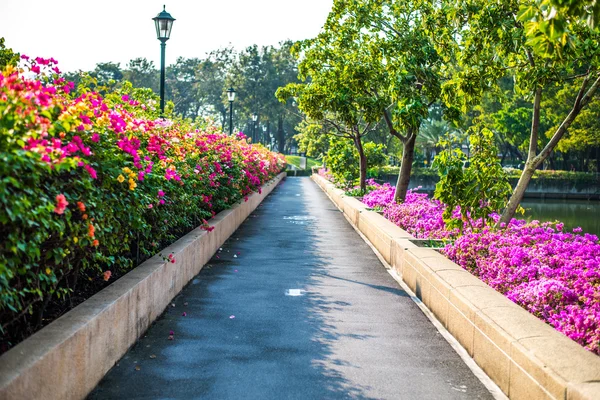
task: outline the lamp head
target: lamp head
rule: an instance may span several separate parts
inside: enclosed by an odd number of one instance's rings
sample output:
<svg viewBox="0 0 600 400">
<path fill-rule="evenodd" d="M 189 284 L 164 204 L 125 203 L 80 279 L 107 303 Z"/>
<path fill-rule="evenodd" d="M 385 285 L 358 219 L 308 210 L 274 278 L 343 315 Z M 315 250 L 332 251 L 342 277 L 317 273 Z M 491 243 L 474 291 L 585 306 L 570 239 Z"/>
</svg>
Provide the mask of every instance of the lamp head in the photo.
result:
<svg viewBox="0 0 600 400">
<path fill-rule="evenodd" d="M 165 6 L 163 6 L 163 11 L 161 12 L 155 17 L 153 19 L 155 23 L 157 38 L 158 39 L 163 42 L 166 42 L 170 37 L 172 27 L 175 20 L 165 9 Z"/>
</svg>

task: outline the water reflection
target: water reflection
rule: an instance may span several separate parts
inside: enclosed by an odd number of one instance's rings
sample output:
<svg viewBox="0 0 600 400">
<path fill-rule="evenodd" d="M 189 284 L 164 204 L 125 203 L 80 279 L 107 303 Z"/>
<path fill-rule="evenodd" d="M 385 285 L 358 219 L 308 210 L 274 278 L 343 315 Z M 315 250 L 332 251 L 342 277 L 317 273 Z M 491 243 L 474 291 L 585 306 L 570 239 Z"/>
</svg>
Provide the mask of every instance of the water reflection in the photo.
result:
<svg viewBox="0 0 600 400">
<path fill-rule="evenodd" d="M 586 232 L 600 236 L 600 201 L 567 200 L 530 199 L 522 202 L 522 206 L 526 209 L 525 216 L 528 220 L 553 221 L 558 220 L 564 223 L 566 229 L 571 229 L 579 226 Z"/>
</svg>

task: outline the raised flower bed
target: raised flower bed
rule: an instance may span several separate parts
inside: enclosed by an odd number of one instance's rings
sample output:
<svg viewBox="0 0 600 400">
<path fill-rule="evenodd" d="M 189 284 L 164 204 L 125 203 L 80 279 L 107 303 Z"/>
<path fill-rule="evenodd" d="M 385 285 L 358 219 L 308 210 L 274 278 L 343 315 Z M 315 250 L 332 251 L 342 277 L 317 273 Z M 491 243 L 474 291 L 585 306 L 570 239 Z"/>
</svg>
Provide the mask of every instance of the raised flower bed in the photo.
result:
<svg viewBox="0 0 600 400">
<path fill-rule="evenodd" d="M 597 236 L 581 232 L 580 227 L 565 233 L 562 223 L 542 223 L 513 219 L 506 229 L 498 230 L 481 226 L 481 221 L 473 221 L 474 230 L 467 223 L 462 233 L 455 229 L 447 229 L 442 218 L 444 207 L 440 202 L 431 199 L 425 194 L 410 191 L 404 204 L 393 203 L 394 188 L 386 183 L 363 197 L 363 202 L 370 207 L 378 206 L 383 208 L 385 217 L 417 238 L 426 239 L 452 238 L 452 243 L 446 245 L 442 252 L 452 260 L 510 299 L 592 352 L 600 355 L 600 244 Z"/>
<path fill-rule="evenodd" d="M 150 90 L 134 89 L 125 83 L 118 91 L 91 85 L 77 88 L 61 76 L 54 60 L 24 58 L 29 70 L 23 72 L 10 67 L 0 72 L 0 254 L 0 354 L 141 263 L 198 226 L 211 230 L 207 221 L 219 212 L 246 198 L 285 168 L 285 159 L 259 145 L 250 145 L 243 134 L 228 137 L 210 123 L 159 118 L 155 97 Z M 174 255 L 164 252 L 164 259 L 174 263 Z"/>
<path fill-rule="evenodd" d="M 440 322 L 505 394 L 514 399 L 597 399 L 600 392 L 600 357 L 580 345 L 530 313 L 439 252 L 431 249 L 418 247 L 411 241 L 428 227 L 440 227 L 435 219 L 423 222 L 414 235 L 369 209 L 366 204 L 348 196 L 319 174 L 311 177 L 323 190 L 344 214 L 351 224 L 366 237 L 406 285 L 435 316 Z M 436 208 L 436 204 L 426 204 L 421 201 L 427 199 L 417 195 L 414 207 L 426 220 L 429 208 Z M 415 220 L 415 216 L 398 209 L 397 217 Z M 391 195 L 386 190 L 374 195 L 384 198 Z M 449 236 L 445 232 L 437 231 L 440 237 Z"/>
</svg>

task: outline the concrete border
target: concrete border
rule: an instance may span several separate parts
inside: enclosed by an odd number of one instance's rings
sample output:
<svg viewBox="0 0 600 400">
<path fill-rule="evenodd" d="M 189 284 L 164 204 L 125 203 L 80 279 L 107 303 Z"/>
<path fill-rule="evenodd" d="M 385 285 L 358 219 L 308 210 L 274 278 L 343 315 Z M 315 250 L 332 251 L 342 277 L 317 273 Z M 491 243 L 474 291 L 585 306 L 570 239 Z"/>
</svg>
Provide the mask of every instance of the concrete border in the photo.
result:
<svg viewBox="0 0 600 400">
<path fill-rule="evenodd" d="M 287 175 L 283 172 L 262 187 L 262 194 L 254 193 L 248 196 L 248 200 L 218 214 L 208 223 L 215 229 L 209 233 L 199 228 L 194 230 L 170 246 L 162 250 L 162 255 L 175 254 L 175 263 L 166 262 L 161 255 L 154 256 L 112 284 L 10 350 L 0 357 L 0 399 L 6 400 L 37 399 L 83 399 L 147 329 L 188 282 L 199 273 L 204 265 L 247 217 L 278 184 Z"/>
<path fill-rule="evenodd" d="M 381 254 L 385 260 L 450 333 L 454 336 L 473 359 L 510 399 L 600 399 L 600 358 L 538 319 L 436 251 L 418 247 L 409 241 L 412 236 L 375 212 L 367 210 L 364 204 L 349 196 L 319 175 L 313 175 L 312 179 L 326 192 L 332 201 Z"/>
</svg>

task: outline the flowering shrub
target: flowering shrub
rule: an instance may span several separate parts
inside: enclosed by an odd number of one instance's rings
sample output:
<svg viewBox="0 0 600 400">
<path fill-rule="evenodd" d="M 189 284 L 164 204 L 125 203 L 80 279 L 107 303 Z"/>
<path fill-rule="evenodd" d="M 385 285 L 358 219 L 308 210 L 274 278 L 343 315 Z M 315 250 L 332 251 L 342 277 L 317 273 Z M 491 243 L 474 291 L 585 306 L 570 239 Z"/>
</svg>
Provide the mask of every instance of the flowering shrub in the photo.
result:
<svg viewBox="0 0 600 400">
<path fill-rule="evenodd" d="M 10 66 L 0 73 L 0 202 L 0 314 L 4 349 L 43 323 L 45 311 L 49 303 L 66 298 L 72 300 L 79 291 L 88 291 L 86 285 L 103 285 L 113 277 L 121 275 L 195 227 L 206 226 L 206 220 L 253 192 L 286 167 L 284 158 L 258 145 L 249 145 L 244 135 L 226 136 L 206 122 L 195 124 L 181 120 L 158 119 L 155 97 L 147 90 L 137 90 L 126 84 L 119 92 L 101 93 L 88 87 L 75 88 L 61 77 L 55 61 L 38 58 L 32 61 L 23 56 L 31 72 L 26 76 Z"/>
<path fill-rule="evenodd" d="M 418 238 L 450 238 L 455 239 L 443 251 L 448 257 L 501 293 L 533 314 L 594 353 L 600 354 L 600 243 L 596 235 L 582 234 L 579 227 L 570 232 L 563 232 L 564 225 L 560 223 L 544 223 L 514 219 L 504 230 L 496 230 L 484 225 L 482 220 L 473 221 L 462 233 L 457 229 L 449 229 L 444 223 L 442 216 L 446 206 L 436 200 L 429 199 L 427 195 L 409 191 L 405 203 L 396 205 L 393 201 L 394 188 L 389 185 L 383 185 L 363 197 L 363 202 L 370 207 L 383 207 L 385 217 Z M 456 216 L 460 216 L 460 210 L 452 210 Z M 496 221 L 499 216 L 493 215 Z"/>
<path fill-rule="evenodd" d="M 458 233 L 458 229 L 448 229 L 443 220 L 442 215 L 445 208 L 438 200 L 430 200 L 426 194 L 414 192 L 419 188 L 412 190 L 408 190 L 405 203 L 399 204 L 394 202 L 395 188 L 387 183 L 372 191 L 363 197 L 363 203 L 372 208 L 376 207 L 382 209 L 384 217 L 398 225 L 417 238 L 428 239 L 426 238 L 441 239 L 450 238 L 454 236 Z"/>
</svg>

